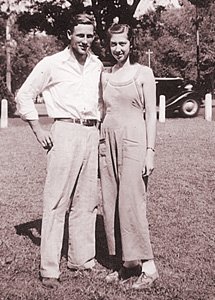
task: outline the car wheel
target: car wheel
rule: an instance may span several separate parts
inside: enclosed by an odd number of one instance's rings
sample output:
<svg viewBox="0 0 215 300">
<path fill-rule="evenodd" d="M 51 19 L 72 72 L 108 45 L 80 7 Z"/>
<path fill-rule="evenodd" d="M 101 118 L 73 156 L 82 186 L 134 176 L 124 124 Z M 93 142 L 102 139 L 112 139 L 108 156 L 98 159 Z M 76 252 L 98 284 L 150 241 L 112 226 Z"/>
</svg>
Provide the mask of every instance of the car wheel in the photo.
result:
<svg viewBox="0 0 215 300">
<path fill-rule="evenodd" d="M 199 101 L 196 100 L 191 98 L 187 98 L 182 101 L 184 102 L 181 102 L 181 105 L 179 110 L 182 117 L 195 117 L 198 113 L 200 108 L 200 104 Z"/>
</svg>

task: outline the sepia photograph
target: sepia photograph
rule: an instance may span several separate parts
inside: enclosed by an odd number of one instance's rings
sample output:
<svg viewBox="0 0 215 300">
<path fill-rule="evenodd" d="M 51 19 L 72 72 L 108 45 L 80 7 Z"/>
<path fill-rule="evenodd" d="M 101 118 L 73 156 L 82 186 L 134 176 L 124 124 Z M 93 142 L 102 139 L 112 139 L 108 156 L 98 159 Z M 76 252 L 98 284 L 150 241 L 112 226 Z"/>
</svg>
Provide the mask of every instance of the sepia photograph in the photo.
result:
<svg viewBox="0 0 215 300">
<path fill-rule="evenodd" d="M 215 0 L 0 0 L 0 276 L 0 300 L 215 300 L 215 85 Z"/>
</svg>

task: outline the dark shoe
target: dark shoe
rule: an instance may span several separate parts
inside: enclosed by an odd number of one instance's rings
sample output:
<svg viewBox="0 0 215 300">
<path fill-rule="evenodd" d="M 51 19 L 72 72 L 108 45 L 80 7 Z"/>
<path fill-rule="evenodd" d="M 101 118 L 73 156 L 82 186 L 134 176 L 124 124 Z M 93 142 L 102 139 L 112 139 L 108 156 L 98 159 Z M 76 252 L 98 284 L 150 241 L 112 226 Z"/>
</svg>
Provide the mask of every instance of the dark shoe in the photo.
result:
<svg viewBox="0 0 215 300">
<path fill-rule="evenodd" d="M 60 283 L 58 278 L 54 278 L 44 277 L 42 279 L 42 285 L 48 288 L 55 289 L 57 289 L 59 287 Z"/>
<path fill-rule="evenodd" d="M 121 267 L 119 271 L 115 271 L 106 276 L 105 280 L 106 280 L 107 283 L 117 282 L 120 281 L 124 282 L 128 280 L 129 278 L 137 276 L 140 276 L 142 270 L 140 265 L 138 265 L 136 266 L 131 268 L 127 268 L 123 266 Z"/>
<path fill-rule="evenodd" d="M 156 272 L 151 275 L 150 273 L 150 275 L 145 273 L 146 272 L 142 272 L 138 279 L 137 280 L 132 286 L 133 289 L 139 290 L 150 287 L 159 276 L 157 270 Z"/>
</svg>

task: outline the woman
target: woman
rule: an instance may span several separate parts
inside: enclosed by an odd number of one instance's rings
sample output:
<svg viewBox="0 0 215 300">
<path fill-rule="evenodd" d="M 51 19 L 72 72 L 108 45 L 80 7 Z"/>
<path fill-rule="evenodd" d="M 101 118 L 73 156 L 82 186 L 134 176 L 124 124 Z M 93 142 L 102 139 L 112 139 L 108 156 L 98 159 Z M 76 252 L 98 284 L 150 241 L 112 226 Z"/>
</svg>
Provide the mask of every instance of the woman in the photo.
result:
<svg viewBox="0 0 215 300">
<path fill-rule="evenodd" d="M 108 244 L 109 254 L 114 255 L 118 254 L 117 238 L 120 234 L 121 252 L 123 264 L 119 270 L 113 272 L 106 277 L 107 283 L 120 280 L 124 281 L 133 276 L 140 276 L 131 286 L 136 289 L 141 289 L 150 286 L 158 277 L 158 273 L 154 263 L 146 214 L 146 183 L 154 168 L 155 141 L 156 131 L 156 93 L 155 80 L 151 69 L 134 62 L 132 54 L 132 30 L 127 24 L 113 24 L 108 31 L 108 37 L 110 52 L 117 63 L 109 70 L 102 73 L 102 84 L 105 115 L 101 129 L 100 152 L 100 171 L 103 203 L 104 221 Z"/>
</svg>

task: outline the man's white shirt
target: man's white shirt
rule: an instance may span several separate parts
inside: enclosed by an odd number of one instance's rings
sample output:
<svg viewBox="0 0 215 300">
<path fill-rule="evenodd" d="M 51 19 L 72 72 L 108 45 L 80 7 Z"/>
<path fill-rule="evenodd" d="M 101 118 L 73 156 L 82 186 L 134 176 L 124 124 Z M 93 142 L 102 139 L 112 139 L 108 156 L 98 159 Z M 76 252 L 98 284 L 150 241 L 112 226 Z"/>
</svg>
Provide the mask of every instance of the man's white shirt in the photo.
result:
<svg viewBox="0 0 215 300">
<path fill-rule="evenodd" d="M 82 69 L 71 50 L 67 48 L 56 54 L 44 58 L 37 64 L 24 83 L 18 92 L 16 98 L 18 111 L 24 120 L 34 120 L 38 119 L 38 113 L 34 103 L 38 94 L 42 93 L 45 102 L 48 115 L 52 118 L 69 118 L 92 119 L 100 119 L 99 106 L 99 92 L 100 76 L 102 68 L 102 63 L 94 54 L 89 53 Z"/>
</svg>

